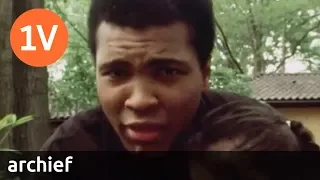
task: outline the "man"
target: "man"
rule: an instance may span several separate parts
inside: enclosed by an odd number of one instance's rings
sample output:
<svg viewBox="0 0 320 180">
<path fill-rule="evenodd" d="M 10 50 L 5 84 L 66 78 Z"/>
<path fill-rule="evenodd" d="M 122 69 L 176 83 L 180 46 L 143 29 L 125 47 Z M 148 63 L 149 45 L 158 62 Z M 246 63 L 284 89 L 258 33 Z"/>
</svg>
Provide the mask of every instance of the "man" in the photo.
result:
<svg viewBox="0 0 320 180">
<path fill-rule="evenodd" d="M 199 127 L 201 117 L 209 111 L 226 103 L 237 100 L 254 100 L 229 93 L 208 91 L 208 80 L 210 72 L 210 56 L 214 45 L 215 33 L 211 0 L 92 0 L 89 15 L 89 44 L 95 64 L 96 74 L 97 93 L 100 101 L 99 107 L 76 115 L 63 123 L 47 141 L 42 148 L 43 151 L 122 151 L 127 152 L 162 151 L 166 152 L 170 151 L 182 150 L 193 128 Z M 72 170 L 69 179 L 85 177 L 93 180 L 92 175 L 96 175 L 98 179 L 125 179 L 187 179 L 185 158 L 176 154 L 165 159 L 161 158 L 151 162 L 140 158 L 127 159 L 125 155 L 119 156 L 109 153 L 95 153 L 97 157 L 93 158 L 91 153 L 79 158 L 74 158 L 74 163 L 80 165 Z M 88 177 L 84 174 L 89 171 L 93 171 Z"/>
<path fill-rule="evenodd" d="M 206 112 L 213 108 L 234 100 L 244 100 L 249 98 L 242 97 L 229 93 L 222 93 L 207 91 L 210 71 L 210 55 L 214 45 L 215 33 L 211 0 L 92 0 L 89 15 L 89 44 L 95 64 L 96 74 L 97 93 L 100 101 L 101 107 L 78 114 L 68 120 L 60 126 L 44 145 L 42 150 L 47 151 L 160 151 L 180 150 L 187 137 L 190 129 L 197 126 L 197 120 Z"/>
</svg>

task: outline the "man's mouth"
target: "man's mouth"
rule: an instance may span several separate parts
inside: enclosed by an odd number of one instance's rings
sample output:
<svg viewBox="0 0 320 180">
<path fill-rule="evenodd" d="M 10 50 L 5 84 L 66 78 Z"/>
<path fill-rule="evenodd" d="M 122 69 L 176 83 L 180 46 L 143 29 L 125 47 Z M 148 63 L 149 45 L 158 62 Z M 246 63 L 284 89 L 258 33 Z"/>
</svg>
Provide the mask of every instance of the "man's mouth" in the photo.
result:
<svg viewBox="0 0 320 180">
<path fill-rule="evenodd" d="M 124 128 L 124 133 L 127 138 L 131 141 L 138 143 L 146 144 L 153 143 L 159 141 L 165 129 L 165 127 L 164 125 L 154 124 L 132 124 L 128 125 L 125 125 Z"/>
</svg>

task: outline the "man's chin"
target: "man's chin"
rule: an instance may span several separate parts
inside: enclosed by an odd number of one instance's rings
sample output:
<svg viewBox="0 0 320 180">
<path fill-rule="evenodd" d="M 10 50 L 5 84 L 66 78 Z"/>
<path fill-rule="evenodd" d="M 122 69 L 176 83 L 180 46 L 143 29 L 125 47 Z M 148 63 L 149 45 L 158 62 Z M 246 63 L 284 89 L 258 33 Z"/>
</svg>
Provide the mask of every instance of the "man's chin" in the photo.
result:
<svg viewBox="0 0 320 180">
<path fill-rule="evenodd" d="M 121 138 L 120 138 L 125 149 L 130 152 L 137 152 L 135 153 L 144 152 L 165 152 L 169 150 L 170 149 L 169 145 L 166 145 L 170 143 L 165 143 L 158 140 L 160 139 L 153 141 L 135 141 L 126 137 L 125 135 L 122 135 Z"/>
<path fill-rule="evenodd" d="M 125 147 L 127 151 L 128 151 L 135 153 L 148 152 L 156 152 L 160 154 L 160 152 L 167 152 L 169 149 L 169 147 L 164 146 L 157 144 L 135 144 L 131 143 L 133 144 L 126 143 Z M 153 153 L 155 154 L 157 153 Z"/>
<path fill-rule="evenodd" d="M 137 155 L 139 157 L 144 159 L 145 158 L 149 159 L 158 158 L 162 157 L 166 155 L 168 151 L 168 148 L 161 148 L 161 149 L 157 147 L 149 147 L 138 145 L 134 145 L 136 146 L 132 146 L 131 150 L 127 150 L 130 151 L 133 155 Z"/>
</svg>

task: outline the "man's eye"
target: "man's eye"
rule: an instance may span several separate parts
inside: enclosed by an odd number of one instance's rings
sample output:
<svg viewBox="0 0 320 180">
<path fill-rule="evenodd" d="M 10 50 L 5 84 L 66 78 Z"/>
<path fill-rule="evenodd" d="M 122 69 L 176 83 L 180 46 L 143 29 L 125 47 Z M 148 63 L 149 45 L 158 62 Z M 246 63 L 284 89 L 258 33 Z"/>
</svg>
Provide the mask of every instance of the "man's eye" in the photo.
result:
<svg viewBox="0 0 320 180">
<path fill-rule="evenodd" d="M 161 68 L 160 70 L 160 74 L 163 76 L 174 76 L 178 75 L 182 73 L 180 70 L 174 68 L 164 67 L 166 68 Z"/>
<path fill-rule="evenodd" d="M 123 70 L 110 70 L 108 71 L 107 71 L 102 74 L 103 76 L 107 76 L 111 78 L 120 78 L 124 77 L 128 75 L 128 72 Z"/>
</svg>

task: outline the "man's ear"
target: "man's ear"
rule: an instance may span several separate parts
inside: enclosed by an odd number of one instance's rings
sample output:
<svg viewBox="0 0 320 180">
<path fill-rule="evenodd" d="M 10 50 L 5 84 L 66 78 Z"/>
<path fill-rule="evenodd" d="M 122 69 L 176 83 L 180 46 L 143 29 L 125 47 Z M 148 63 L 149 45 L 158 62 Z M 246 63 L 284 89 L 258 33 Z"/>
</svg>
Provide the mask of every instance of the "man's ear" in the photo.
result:
<svg viewBox="0 0 320 180">
<path fill-rule="evenodd" d="M 211 75 L 210 60 L 207 64 L 202 67 L 203 81 L 203 88 L 204 90 L 208 90 L 210 88 L 209 85 L 210 73 Z"/>
</svg>

